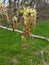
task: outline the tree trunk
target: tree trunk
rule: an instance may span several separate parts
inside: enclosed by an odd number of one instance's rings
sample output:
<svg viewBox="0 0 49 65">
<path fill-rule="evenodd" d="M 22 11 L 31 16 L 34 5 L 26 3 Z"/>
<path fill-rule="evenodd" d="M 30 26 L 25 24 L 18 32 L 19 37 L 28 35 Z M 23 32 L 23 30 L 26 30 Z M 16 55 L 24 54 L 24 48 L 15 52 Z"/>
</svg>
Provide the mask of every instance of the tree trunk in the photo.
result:
<svg viewBox="0 0 49 65">
<path fill-rule="evenodd" d="M 16 15 L 16 0 L 14 0 L 14 15 Z"/>
</svg>

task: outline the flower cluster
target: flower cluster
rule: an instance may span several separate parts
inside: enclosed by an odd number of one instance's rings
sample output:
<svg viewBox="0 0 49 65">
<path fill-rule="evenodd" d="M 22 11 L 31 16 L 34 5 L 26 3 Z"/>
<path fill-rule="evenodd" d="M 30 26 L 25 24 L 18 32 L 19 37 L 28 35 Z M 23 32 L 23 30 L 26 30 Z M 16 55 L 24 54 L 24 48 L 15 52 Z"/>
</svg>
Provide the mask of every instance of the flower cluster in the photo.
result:
<svg viewBox="0 0 49 65">
<path fill-rule="evenodd" d="M 4 3 L 0 3 L 0 7 L 5 7 Z"/>
<path fill-rule="evenodd" d="M 24 22 L 24 26 L 23 31 L 25 31 L 25 33 L 30 34 L 32 33 L 33 30 L 34 32 L 34 28 L 36 24 L 36 13 L 37 15 L 36 9 L 28 7 L 24 7 L 22 13 L 23 11 Z"/>
<path fill-rule="evenodd" d="M 4 4 L 5 3 L 0 3 L 0 15 L 2 19 L 4 22 L 4 24 L 9 23 L 9 18 L 7 10 Z"/>
</svg>

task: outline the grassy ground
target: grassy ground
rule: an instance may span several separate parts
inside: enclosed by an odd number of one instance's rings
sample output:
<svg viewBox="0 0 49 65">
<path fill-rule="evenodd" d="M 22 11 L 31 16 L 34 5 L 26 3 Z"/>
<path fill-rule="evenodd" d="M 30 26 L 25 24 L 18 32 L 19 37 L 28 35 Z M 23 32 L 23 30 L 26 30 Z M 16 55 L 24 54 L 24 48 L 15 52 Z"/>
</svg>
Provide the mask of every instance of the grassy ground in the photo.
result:
<svg viewBox="0 0 49 65">
<path fill-rule="evenodd" d="M 49 43 L 49 42 L 42 40 L 33 38 L 33 39 L 29 37 L 26 37 L 26 41 L 27 39 L 26 43 L 26 47 L 23 47 L 22 44 L 21 38 L 21 34 L 9 31 L 2 29 L 0 29 L 0 65 L 46 65 L 44 63 L 45 63 L 49 64 L 49 52 L 48 54 L 49 50 L 49 47 L 46 49 L 45 48 L 48 46 L 49 46 Z M 49 37 L 49 22 L 37 22 L 37 24 L 34 34 L 39 35 L 40 35 L 44 36 Z M 44 50 L 43 55 L 42 57 L 42 54 L 40 52 L 44 49 L 46 50 Z M 44 62 L 42 61 L 44 60 Z"/>
</svg>

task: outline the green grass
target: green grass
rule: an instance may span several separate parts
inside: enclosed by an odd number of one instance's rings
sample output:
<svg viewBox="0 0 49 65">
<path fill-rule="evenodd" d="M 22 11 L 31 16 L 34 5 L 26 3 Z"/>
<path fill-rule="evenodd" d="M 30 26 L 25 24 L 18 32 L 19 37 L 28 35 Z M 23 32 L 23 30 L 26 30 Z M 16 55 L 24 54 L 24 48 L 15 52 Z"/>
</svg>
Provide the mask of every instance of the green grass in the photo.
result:
<svg viewBox="0 0 49 65">
<path fill-rule="evenodd" d="M 21 36 L 23 36 L 19 33 L 17 33 L 9 31 L 2 29 L 0 29 L 0 65 L 43 65 L 43 63 L 42 59 L 43 59 L 41 54 L 40 51 L 47 47 L 49 44 L 49 42 L 42 40 L 28 37 L 26 37 L 26 47 L 23 47 L 22 45 Z M 37 24 L 34 34 L 39 35 L 40 35 L 44 36 L 49 37 L 49 22 L 37 22 Z M 47 61 L 45 62 L 49 62 L 49 54 L 44 51 L 45 52 L 44 57 L 44 59 Z M 49 50 L 48 49 L 48 51 L 49 51 Z"/>
<path fill-rule="evenodd" d="M 43 22 L 38 22 L 35 30 L 35 34 L 40 35 L 47 37 L 49 37 L 49 21 L 43 21 L 45 22 L 41 21 Z"/>
</svg>

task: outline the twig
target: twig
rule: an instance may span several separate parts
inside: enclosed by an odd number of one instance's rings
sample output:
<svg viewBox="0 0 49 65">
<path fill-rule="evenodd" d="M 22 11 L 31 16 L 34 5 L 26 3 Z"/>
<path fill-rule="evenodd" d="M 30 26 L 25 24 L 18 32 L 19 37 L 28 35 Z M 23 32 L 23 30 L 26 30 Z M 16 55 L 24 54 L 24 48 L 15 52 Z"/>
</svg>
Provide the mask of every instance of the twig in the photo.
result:
<svg viewBox="0 0 49 65">
<path fill-rule="evenodd" d="M 34 35 L 30 34 L 30 36 L 36 38 L 44 40 L 49 42 L 49 38 L 41 36 L 39 36 L 32 34 Z M 2 26 L 0 26 L 0 28 L 2 28 L 8 30 L 13 31 L 13 29 Z M 14 30 L 14 32 L 17 32 L 22 34 L 23 32 L 19 30 Z"/>
</svg>

